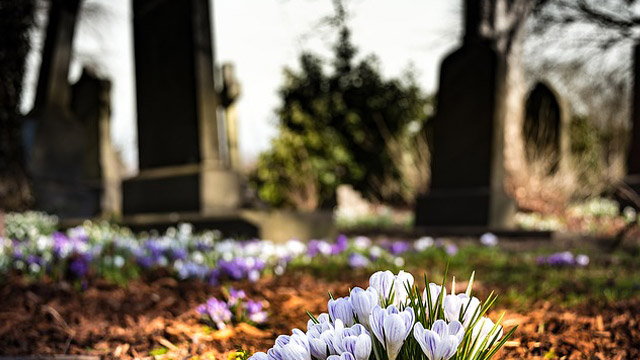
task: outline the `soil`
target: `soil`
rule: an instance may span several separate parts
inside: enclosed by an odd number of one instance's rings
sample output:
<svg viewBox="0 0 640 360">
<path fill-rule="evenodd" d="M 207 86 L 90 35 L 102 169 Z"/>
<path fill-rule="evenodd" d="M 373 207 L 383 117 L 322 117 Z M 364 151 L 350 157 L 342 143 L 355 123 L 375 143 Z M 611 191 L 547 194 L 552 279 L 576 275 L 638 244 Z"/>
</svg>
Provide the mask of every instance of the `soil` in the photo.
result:
<svg viewBox="0 0 640 360">
<path fill-rule="evenodd" d="M 305 310 L 317 314 L 326 310 L 327 290 L 338 296 L 346 295 L 350 287 L 367 285 L 367 276 L 363 274 L 343 274 L 339 280 L 327 280 L 304 273 L 265 278 L 254 284 L 247 282 L 234 283 L 233 287 L 245 289 L 251 298 L 268 300 L 269 321 L 260 329 L 244 324 L 218 331 L 209 331 L 199 322 L 195 307 L 211 296 L 222 297 L 221 288 L 198 282 L 181 282 L 165 277 L 130 282 L 125 288 L 95 280 L 85 291 L 78 291 L 68 284 L 43 281 L 28 283 L 19 278 L 11 278 L 0 284 L 0 355 L 67 354 L 99 355 L 106 359 L 148 357 L 152 349 L 165 348 L 169 352 L 160 358 L 186 359 L 198 354 L 203 359 L 225 359 L 231 351 L 241 348 L 252 351 L 267 351 L 278 334 L 289 334 L 293 327 L 306 329 L 307 316 Z M 519 324 L 518 330 L 498 355 L 496 359 L 542 359 L 551 352 L 561 359 L 640 359 L 640 298 L 601 306 L 580 306 L 568 309 L 545 302 L 536 303 L 527 314 L 498 308 L 489 315 L 495 321 L 503 310 L 507 312 L 502 322 L 507 329 Z"/>
</svg>

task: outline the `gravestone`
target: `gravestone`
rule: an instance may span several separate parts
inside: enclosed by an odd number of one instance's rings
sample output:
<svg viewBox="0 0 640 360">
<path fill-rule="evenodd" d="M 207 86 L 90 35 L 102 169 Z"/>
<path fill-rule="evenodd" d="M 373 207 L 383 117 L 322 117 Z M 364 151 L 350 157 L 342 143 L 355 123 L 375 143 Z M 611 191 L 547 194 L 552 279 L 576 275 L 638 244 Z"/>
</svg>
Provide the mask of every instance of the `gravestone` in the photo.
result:
<svg viewBox="0 0 640 360">
<path fill-rule="evenodd" d="M 52 0 L 51 4 L 34 106 L 32 110 L 26 117 L 23 132 L 28 168 L 33 181 L 36 209 L 55 214 L 64 219 L 90 217 L 104 213 L 119 213 L 118 192 L 120 180 L 116 165 L 117 161 L 110 142 L 110 95 L 111 85 L 109 81 L 101 79 L 88 69 L 84 69 L 80 78 L 72 87 L 68 81 L 69 69 L 76 22 L 80 0 Z"/>
<path fill-rule="evenodd" d="M 563 124 L 566 120 L 566 116 L 562 116 L 564 110 L 561 106 L 558 98 L 551 88 L 543 83 L 539 82 L 533 88 L 526 101 L 524 122 L 522 130 L 526 157 L 527 161 L 531 164 L 538 164 L 544 167 L 546 173 L 550 175 L 556 173 L 559 169 L 562 151 L 561 146 L 561 140 Z"/>
<path fill-rule="evenodd" d="M 123 214 L 186 212 L 207 213 L 236 208 L 241 202 L 238 176 L 227 169 L 221 156 L 219 134 L 220 125 L 217 114 L 219 104 L 214 81 L 214 60 L 211 33 L 209 0 L 169 0 L 159 1 L 133 0 L 135 70 L 136 78 L 139 175 L 123 182 Z"/>
<path fill-rule="evenodd" d="M 78 120 L 82 123 L 84 132 L 83 139 L 85 147 L 83 154 L 84 160 L 82 165 L 84 169 L 83 178 L 86 184 L 95 190 L 96 195 L 94 199 L 95 212 L 110 215 L 121 213 L 121 197 L 120 188 L 122 167 L 111 141 L 111 126 L 110 122 L 111 114 L 111 82 L 101 78 L 88 68 L 84 68 L 80 78 L 72 87 L 72 100 L 71 107 Z"/>
<path fill-rule="evenodd" d="M 27 115 L 24 127 L 28 168 L 33 180 L 33 187 L 37 209 L 58 215 L 63 218 L 89 216 L 97 215 L 100 211 L 99 190 L 87 180 L 85 155 L 90 140 L 85 138 L 86 130 L 82 122 L 71 108 L 72 92 L 68 81 L 69 67 L 76 21 L 80 0 L 52 0 L 43 51 L 35 101 L 33 110 Z"/>
<path fill-rule="evenodd" d="M 480 227 L 509 227 L 515 206 L 504 190 L 504 157 L 505 59 L 496 52 L 492 40 L 483 36 L 481 29 L 484 17 L 482 1 L 466 0 L 465 5 L 465 35 L 462 46 L 444 59 L 441 68 L 436 117 L 430 126 L 431 162 L 431 185 L 428 194 L 419 196 L 416 202 L 416 212 L 415 223 L 416 227 L 457 226 Z"/>
<path fill-rule="evenodd" d="M 631 112 L 631 132 L 630 143 L 626 161 L 627 173 L 624 181 L 636 194 L 640 194 L 640 42 L 634 46 L 633 57 L 633 80 Z M 621 199 L 625 205 L 632 205 L 626 195 Z"/>
</svg>

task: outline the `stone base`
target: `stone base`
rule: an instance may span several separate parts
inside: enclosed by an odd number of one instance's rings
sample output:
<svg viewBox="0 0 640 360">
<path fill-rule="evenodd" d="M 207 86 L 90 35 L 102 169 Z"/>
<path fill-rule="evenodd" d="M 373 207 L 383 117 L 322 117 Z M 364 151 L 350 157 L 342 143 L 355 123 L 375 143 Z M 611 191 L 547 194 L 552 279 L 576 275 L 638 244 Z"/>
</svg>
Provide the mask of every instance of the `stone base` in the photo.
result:
<svg viewBox="0 0 640 360">
<path fill-rule="evenodd" d="M 266 210 L 238 209 L 225 211 L 219 210 L 206 215 L 198 213 L 141 214 L 127 216 L 123 218 L 122 225 L 129 227 L 136 232 L 154 229 L 160 231 L 183 222 L 191 223 L 196 230 L 218 230 L 225 236 L 240 239 L 258 238 L 271 240 L 277 242 L 284 242 L 294 238 L 304 241 L 315 239 L 330 239 L 336 234 L 333 225 L 333 213 L 329 211 L 305 212 L 300 212 L 285 210 Z M 67 223 L 68 227 L 76 224 Z"/>
<path fill-rule="evenodd" d="M 296 239 L 304 241 L 315 239 L 327 239 L 332 240 L 335 235 L 333 215 L 333 211 L 326 211 L 302 212 L 290 210 L 242 210 L 243 217 L 256 224 L 260 227 L 260 232 L 261 238 L 278 242 L 286 241 L 292 239 Z"/>
<path fill-rule="evenodd" d="M 91 186 L 85 183 L 80 184 L 78 183 L 47 180 L 37 178 L 33 180 L 33 190 L 36 200 L 35 206 L 38 210 L 57 215 L 60 218 L 91 217 L 100 215 L 101 211 L 101 198 L 102 188 L 98 185 Z"/>
<path fill-rule="evenodd" d="M 416 201 L 415 222 L 415 227 L 446 227 L 453 226 L 476 227 L 509 228 L 513 226 L 512 219 L 515 209 L 510 202 L 499 195 L 492 195 L 488 188 L 463 188 L 459 189 L 434 189 L 427 195 L 418 197 Z"/>
<path fill-rule="evenodd" d="M 241 205 L 241 193 L 238 175 L 229 171 L 196 164 L 183 166 L 143 170 L 136 177 L 123 181 L 122 187 L 123 199 L 123 215 L 184 212 L 209 213 L 222 209 L 235 209 Z"/>
</svg>

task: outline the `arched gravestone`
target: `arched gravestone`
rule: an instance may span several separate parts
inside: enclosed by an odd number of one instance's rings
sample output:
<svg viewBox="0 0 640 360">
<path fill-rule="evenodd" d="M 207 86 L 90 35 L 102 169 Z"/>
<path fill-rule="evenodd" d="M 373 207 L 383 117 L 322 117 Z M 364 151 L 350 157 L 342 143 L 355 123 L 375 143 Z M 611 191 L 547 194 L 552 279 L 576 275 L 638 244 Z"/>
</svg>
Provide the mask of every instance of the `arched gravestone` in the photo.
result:
<svg viewBox="0 0 640 360">
<path fill-rule="evenodd" d="M 525 114 L 522 131 L 526 157 L 529 164 L 538 164 L 544 167 L 546 172 L 551 175 L 557 172 L 559 167 L 561 155 L 561 147 L 562 111 L 561 106 L 554 92 L 546 85 L 542 83 L 537 83 L 527 98 L 525 110 Z"/>
</svg>

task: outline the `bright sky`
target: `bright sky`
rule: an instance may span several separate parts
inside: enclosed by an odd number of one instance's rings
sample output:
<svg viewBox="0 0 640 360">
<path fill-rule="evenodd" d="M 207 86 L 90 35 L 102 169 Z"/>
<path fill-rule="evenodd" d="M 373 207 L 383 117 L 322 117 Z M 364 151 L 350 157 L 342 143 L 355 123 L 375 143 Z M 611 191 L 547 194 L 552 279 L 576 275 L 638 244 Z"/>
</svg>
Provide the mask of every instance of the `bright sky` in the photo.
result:
<svg viewBox="0 0 640 360">
<path fill-rule="evenodd" d="M 260 152 L 268 148 L 270 140 L 276 133 L 274 111 L 279 105 L 277 91 L 282 82 L 282 71 L 285 66 L 296 67 L 299 53 L 303 50 L 310 50 L 327 56 L 331 39 L 314 27 L 324 17 L 333 14 L 332 0 L 213 0 L 217 63 L 231 62 L 235 64 L 237 76 L 242 85 L 242 94 L 237 106 L 238 110 L 241 154 L 245 163 L 253 161 Z M 383 74 L 387 76 L 399 76 L 411 64 L 417 72 L 418 80 L 428 92 L 436 89 L 439 64 L 443 56 L 457 46 L 461 29 L 460 0 L 345 0 L 352 15 L 350 22 L 354 44 L 360 49 L 359 55 L 377 54 Z M 115 146 L 122 151 L 126 164 L 133 168 L 137 167 L 135 112 L 135 93 L 133 59 L 131 0 L 85 0 L 102 5 L 107 11 L 103 17 L 86 19 L 79 25 L 74 46 L 76 54 L 70 77 L 74 82 L 79 76 L 82 63 L 91 63 L 104 75 L 112 80 L 112 136 Z M 22 108 L 25 113 L 32 106 L 39 61 L 37 50 L 30 57 Z M 42 42 L 35 38 L 36 47 Z"/>
</svg>

